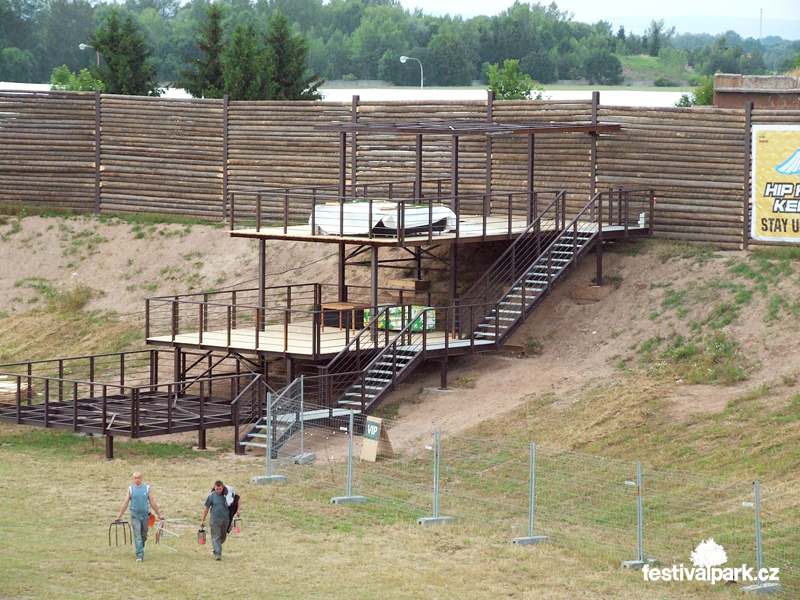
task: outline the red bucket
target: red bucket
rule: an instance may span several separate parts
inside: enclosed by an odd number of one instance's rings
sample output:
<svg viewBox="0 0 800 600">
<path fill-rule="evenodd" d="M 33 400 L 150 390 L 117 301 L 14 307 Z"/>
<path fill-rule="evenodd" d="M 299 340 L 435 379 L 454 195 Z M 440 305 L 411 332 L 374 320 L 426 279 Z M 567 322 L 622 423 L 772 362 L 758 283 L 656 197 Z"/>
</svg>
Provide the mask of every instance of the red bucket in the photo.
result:
<svg viewBox="0 0 800 600">
<path fill-rule="evenodd" d="M 198 530 L 198 544 L 200 545 L 204 545 L 206 540 L 206 534 L 204 528 L 202 528 Z"/>
<path fill-rule="evenodd" d="M 238 519 L 234 519 L 234 533 L 239 534 L 241 533 L 241 519 L 236 518 Z"/>
</svg>

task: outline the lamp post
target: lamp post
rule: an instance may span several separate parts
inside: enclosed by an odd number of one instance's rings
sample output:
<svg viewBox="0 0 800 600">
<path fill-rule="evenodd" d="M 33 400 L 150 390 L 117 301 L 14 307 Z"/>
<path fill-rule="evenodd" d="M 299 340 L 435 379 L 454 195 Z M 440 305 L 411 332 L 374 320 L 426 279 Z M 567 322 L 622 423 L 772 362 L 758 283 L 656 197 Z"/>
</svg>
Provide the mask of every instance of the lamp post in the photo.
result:
<svg viewBox="0 0 800 600">
<path fill-rule="evenodd" d="M 80 50 L 91 49 L 95 49 L 96 51 L 96 63 L 99 68 L 100 64 L 100 60 L 99 51 L 94 48 L 93 46 L 82 43 L 78 45 Z"/>
<path fill-rule="evenodd" d="M 409 60 L 413 60 L 418 62 L 420 66 L 420 88 L 422 91 L 424 78 L 423 66 L 420 60 L 416 58 L 412 57 L 404 56 L 400 56 L 400 63 L 405 63 Z"/>
</svg>

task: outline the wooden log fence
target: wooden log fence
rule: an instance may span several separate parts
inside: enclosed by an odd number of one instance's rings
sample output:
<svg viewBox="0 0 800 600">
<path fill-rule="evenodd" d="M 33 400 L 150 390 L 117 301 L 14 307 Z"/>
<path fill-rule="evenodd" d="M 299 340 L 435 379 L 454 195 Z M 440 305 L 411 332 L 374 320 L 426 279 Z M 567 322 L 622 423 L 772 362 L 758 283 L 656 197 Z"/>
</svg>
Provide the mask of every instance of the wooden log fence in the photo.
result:
<svg viewBox="0 0 800 600">
<path fill-rule="evenodd" d="M 529 122 L 586 122 L 592 120 L 592 103 L 588 101 L 448 101 L 323 103 L 317 102 L 236 102 L 196 99 L 184 100 L 106 95 L 87 92 L 0 92 L 0 202 L 67 208 L 79 212 L 113 213 L 146 212 L 186 215 L 211 221 L 221 221 L 227 192 L 269 187 L 339 185 L 339 135 L 315 130 L 314 125 L 353 120 L 363 120 L 388 122 L 462 119 Z M 618 186 L 653 187 L 656 191 L 654 235 L 665 238 L 711 242 L 730 247 L 747 247 L 747 203 L 750 125 L 758 124 L 795 124 L 800 121 L 799 111 L 752 109 L 618 107 L 598 105 L 598 121 L 622 124 L 619 133 L 597 135 L 596 187 L 600 190 Z M 503 135 L 489 142 L 482 136 L 458 137 L 459 193 L 478 196 L 487 190 L 487 145 L 492 149 L 489 179 L 494 192 L 518 191 L 527 185 L 527 138 Z M 591 193 L 591 136 L 584 134 L 534 136 L 534 188 L 541 189 L 569 189 L 568 212 L 582 206 Z M 348 154 L 346 167 L 349 184 L 354 169 L 358 185 L 413 176 L 416 156 L 414 135 L 398 137 L 372 133 L 358 135 L 355 155 Z M 449 180 L 454 140 L 447 136 L 422 136 L 424 178 Z M 292 207 L 293 213 L 311 210 L 309 206 Z"/>
</svg>

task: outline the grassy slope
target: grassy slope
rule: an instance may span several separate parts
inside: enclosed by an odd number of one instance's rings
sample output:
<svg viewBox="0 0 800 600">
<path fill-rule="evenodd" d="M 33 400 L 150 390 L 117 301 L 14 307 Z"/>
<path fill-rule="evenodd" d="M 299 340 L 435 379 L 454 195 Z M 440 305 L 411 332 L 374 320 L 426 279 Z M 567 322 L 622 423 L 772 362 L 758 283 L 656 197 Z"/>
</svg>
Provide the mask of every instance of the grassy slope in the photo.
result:
<svg viewBox="0 0 800 600">
<path fill-rule="evenodd" d="M 236 459 L 228 452 L 195 453 L 178 444 L 119 444 L 115 462 L 104 461 L 101 441 L 0 424 L 0 475 L 8 483 L 0 512 L 0 554 L 5 557 L 0 579 L 4 597 L 118 598 L 137 580 L 144 594 L 170 598 L 218 596 L 220 588 L 244 598 L 465 598 L 639 597 L 690 598 L 739 596 L 737 588 L 711 588 L 698 584 L 644 585 L 637 574 L 618 569 L 619 553 L 576 539 L 563 538 L 555 544 L 526 548 L 510 546 L 507 532 L 461 522 L 448 527 L 418 528 L 410 517 L 378 502 L 353 508 L 328 505 L 330 491 L 300 483 L 301 472 L 291 470 L 288 486 L 248 486 L 249 477 L 263 471 L 263 459 Z M 779 483 L 793 498 L 800 489 L 800 453 L 795 442 L 800 431 L 800 403 L 792 380 L 776 390 L 755 383 L 719 413 L 691 416 L 681 421 L 670 418 L 665 398 L 678 376 L 690 372 L 703 353 L 679 361 L 691 339 L 666 339 L 632 349 L 632 357 L 621 357 L 618 376 L 581 393 L 574 401 L 552 393 L 536 396 L 512 416 L 481 424 L 456 441 L 479 454 L 487 439 L 502 444 L 536 439 L 543 446 L 630 461 L 646 456 L 648 465 L 702 472 L 704 477 L 735 478 L 756 477 Z M 136 566 L 130 548 L 107 547 L 107 525 L 118 509 L 130 472 L 140 468 L 153 486 L 164 514 L 190 519 L 174 527 L 184 536 L 171 543 L 179 552 L 149 548 L 147 562 Z M 4 349 L 45 347 L 48 356 L 108 350 L 118 336 L 112 324 L 82 318 L 79 311 L 54 310 L 0 319 Z M 220 567 L 193 541 L 205 491 L 218 476 L 245 489 L 245 534 L 227 543 L 225 560 Z M 698 274 L 694 293 L 669 288 L 653 318 L 678 319 L 687 306 L 715 309 L 730 297 L 746 299 L 748 286 L 724 290 L 709 301 L 701 254 L 677 257 Z M 770 286 L 776 270 L 788 279 L 796 272 L 797 259 L 792 256 L 746 260 L 753 286 Z M 50 344 L 44 331 L 63 326 L 65 345 Z M 324 480 L 327 465 L 319 463 L 303 472 Z M 700 344 L 705 334 L 725 321 L 705 322 L 696 340 Z M 713 364 L 726 365 L 725 354 L 713 358 Z M 664 252 L 663 246 L 653 245 L 646 252 Z M 491 497 L 491 487 L 477 491 Z M 655 357 L 661 370 L 651 368 Z"/>
</svg>

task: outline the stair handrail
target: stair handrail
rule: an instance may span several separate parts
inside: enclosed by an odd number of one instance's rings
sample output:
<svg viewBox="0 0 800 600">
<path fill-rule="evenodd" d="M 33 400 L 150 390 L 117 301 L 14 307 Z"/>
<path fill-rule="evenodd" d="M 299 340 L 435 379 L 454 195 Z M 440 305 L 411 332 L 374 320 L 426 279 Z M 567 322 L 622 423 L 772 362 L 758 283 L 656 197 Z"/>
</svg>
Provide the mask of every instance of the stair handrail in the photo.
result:
<svg viewBox="0 0 800 600">
<path fill-rule="evenodd" d="M 231 402 L 230 406 L 231 414 L 231 419 L 234 426 L 235 453 L 241 454 L 241 446 L 242 436 L 239 429 L 243 426 L 253 425 L 259 421 L 263 415 L 264 409 L 261 400 L 262 395 L 257 392 L 258 396 L 258 409 L 253 413 L 249 419 L 242 419 L 243 407 L 245 400 L 251 398 L 254 392 L 253 388 L 258 387 L 263 381 L 263 376 L 258 373 L 253 379 Z"/>
<path fill-rule="evenodd" d="M 586 244 L 578 246 L 577 242 L 578 224 L 587 211 L 591 211 L 589 222 L 597 224 L 597 236 L 601 242 L 603 225 L 602 218 L 602 196 L 608 192 L 601 192 L 596 193 L 568 224 L 555 237 L 522 275 L 512 282 L 509 289 L 497 302 L 498 306 L 504 303 L 509 294 L 527 278 L 531 268 L 545 258 L 551 263 L 553 250 L 563 237 L 569 234 L 573 235 L 570 261 L 574 264 L 580 251 L 585 248 Z M 527 302 L 515 322 L 505 327 L 503 333 L 496 338 L 496 344 L 501 345 L 510 336 L 514 329 L 513 325 L 521 319 L 528 309 Z M 560 275 L 561 271 L 554 272 L 548 269 L 546 290 L 550 289 L 554 280 Z M 594 209 L 597 209 L 597 217 L 595 221 Z M 531 303 L 535 300 L 537 296 L 531 296 Z"/>
<path fill-rule="evenodd" d="M 515 253 L 519 245 L 527 239 L 532 231 L 540 230 L 542 217 L 549 212 L 552 207 L 556 204 L 556 222 L 558 222 L 560 213 L 562 222 L 565 220 L 566 206 L 566 190 L 561 190 L 557 192 L 556 196 L 533 220 L 516 238 L 511 244 L 494 262 L 472 286 L 467 292 L 461 296 L 461 300 L 469 301 L 472 297 L 478 295 L 480 287 L 485 284 L 488 285 L 488 280 L 496 269 L 507 260 L 509 256 Z M 486 303 L 489 290 L 488 289 L 483 292 L 484 299 Z"/>
</svg>

